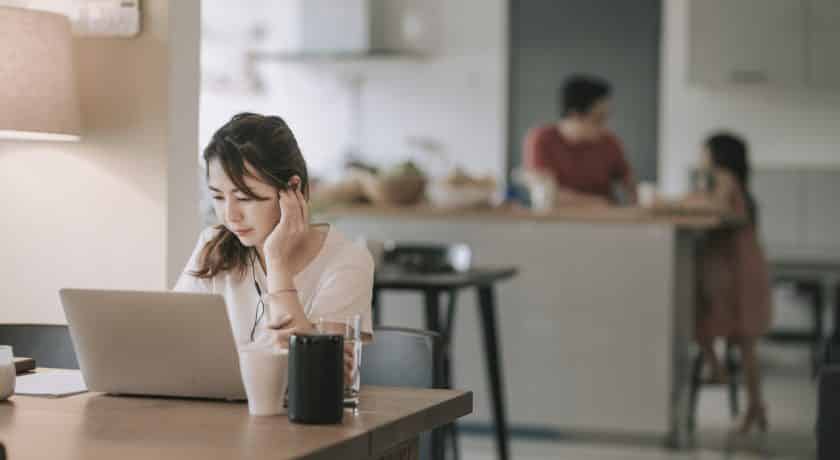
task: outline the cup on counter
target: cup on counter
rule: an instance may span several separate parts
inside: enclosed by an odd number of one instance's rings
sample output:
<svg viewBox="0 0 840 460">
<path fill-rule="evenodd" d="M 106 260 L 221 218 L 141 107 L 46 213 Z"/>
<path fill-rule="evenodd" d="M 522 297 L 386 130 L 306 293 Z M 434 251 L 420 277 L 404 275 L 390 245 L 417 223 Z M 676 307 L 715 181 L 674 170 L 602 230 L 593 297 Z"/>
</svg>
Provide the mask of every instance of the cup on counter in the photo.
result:
<svg viewBox="0 0 840 460">
<path fill-rule="evenodd" d="M 637 187 L 637 194 L 639 206 L 645 208 L 649 208 L 653 207 L 656 201 L 657 195 L 657 188 L 655 184 L 651 182 L 640 182 Z"/>
<path fill-rule="evenodd" d="M 553 183 L 547 182 L 545 183 L 532 184 L 529 189 L 531 198 L 532 209 L 536 212 L 541 213 L 546 213 L 550 212 L 554 209 L 556 202 L 556 187 Z"/>
<path fill-rule="evenodd" d="M 555 208 L 557 195 L 557 186 L 555 180 L 552 176 L 542 172 L 523 169 L 517 169 L 512 172 L 512 178 L 515 183 L 526 186 L 528 190 L 532 211 L 539 213 L 549 213 Z"/>
<path fill-rule="evenodd" d="M 264 416 L 277 415 L 286 413 L 284 405 L 288 381 L 288 351 L 272 344 L 260 343 L 244 345 L 239 350 L 239 358 L 241 374 L 247 397 L 249 413 L 255 416 Z"/>
<path fill-rule="evenodd" d="M 16 372 L 13 355 L 13 351 L 11 346 L 4 345 L 0 345 L 0 401 L 5 400 L 13 394 L 15 390 Z"/>
</svg>

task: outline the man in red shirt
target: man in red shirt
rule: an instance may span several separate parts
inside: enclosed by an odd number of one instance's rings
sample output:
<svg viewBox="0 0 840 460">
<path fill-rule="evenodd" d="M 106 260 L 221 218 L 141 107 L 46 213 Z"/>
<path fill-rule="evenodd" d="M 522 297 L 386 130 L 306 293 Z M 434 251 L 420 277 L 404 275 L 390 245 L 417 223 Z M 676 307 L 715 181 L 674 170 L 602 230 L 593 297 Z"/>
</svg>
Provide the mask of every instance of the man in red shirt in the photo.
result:
<svg viewBox="0 0 840 460">
<path fill-rule="evenodd" d="M 626 161 L 620 140 L 605 127 L 609 112 L 610 85 L 601 79 L 585 76 L 573 76 L 566 80 L 562 89 L 561 107 L 563 118 L 557 122 L 532 128 L 525 138 L 524 147 L 524 161 L 526 169 L 553 177 L 558 187 L 556 203 L 571 205 L 605 205 L 614 201 L 613 187 L 615 183 L 624 188 L 624 194 L 632 203 L 636 201 L 636 183 L 631 167 Z"/>
</svg>

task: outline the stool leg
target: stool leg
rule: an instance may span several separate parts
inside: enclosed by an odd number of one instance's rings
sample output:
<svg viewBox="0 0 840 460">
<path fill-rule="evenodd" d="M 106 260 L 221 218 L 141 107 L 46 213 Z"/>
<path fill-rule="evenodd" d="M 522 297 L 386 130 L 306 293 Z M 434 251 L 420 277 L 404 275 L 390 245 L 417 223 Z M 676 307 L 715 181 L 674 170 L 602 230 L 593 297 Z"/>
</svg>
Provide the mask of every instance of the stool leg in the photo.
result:
<svg viewBox="0 0 840 460">
<path fill-rule="evenodd" d="M 729 402 L 731 417 L 734 418 L 738 415 L 739 411 L 738 388 L 738 368 L 734 354 L 734 348 L 731 343 L 727 342 L 726 347 L 726 366 L 729 377 L 728 390 Z"/>
<path fill-rule="evenodd" d="M 426 329 L 440 334 L 444 331 L 441 330 L 439 316 L 439 291 L 435 289 L 427 289 L 424 293 Z M 432 430 L 432 439 L 431 443 L 432 453 L 432 458 L 437 459 L 445 459 L 445 436 L 447 431 L 447 427 L 440 427 Z M 435 383 L 435 388 L 450 388 L 451 383 L 447 381 L 445 366 L 441 365 L 438 370 L 438 375 L 434 377 Z M 446 350 L 443 350 L 444 361 L 446 354 Z"/>
<path fill-rule="evenodd" d="M 448 302 L 446 314 L 447 316 L 444 338 L 445 344 L 444 348 L 446 352 L 445 359 L 445 366 L 444 368 L 446 381 L 452 384 L 453 380 L 452 363 L 451 359 L 452 351 L 452 336 L 454 331 L 457 295 L 457 289 L 450 289 L 448 292 Z M 448 425 L 448 435 L 450 439 L 453 456 L 453 460 L 460 460 L 460 454 L 457 422 L 453 422 Z"/>
<path fill-rule="evenodd" d="M 699 391 L 701 383 L 701 376 L 703 361 L 702 351 L 695 358 L 692 366 L 692 370 L 690 386 L 689 401 L 688 428 L 688 432 L 694 432 L 696 427 L 697 405 L 699 397 Z"/>
<path fill-rule="evenodd" d="M 815 295 L 813 313 L 814 316 L 813 321 L 812 364 L 812 377 L 816 377 L 819 366 L 820 354 L 823 344 L 823 325 L 825 305 L 824 299 L 823 286 L 820 285 L 815 288 Z"/>
<path fill-rule="evenodd" d="M 487 372 L 489 379 L 498 455 L 499 460 L 506 460 L 510 459 L 509 446 L 509 435 L 506 414 L 504 405 L 505 395 L 503 380 L 501 347 L 497 331 L 495 293 L 492 285 L 478 287 L 479 305 L 479 310 L 484 341 L 484 348 Z"/>
<path fill-rule="evenodd" d="M 830 335 L 830 341 L 832 344 L 836 344 L 840 343 L 840 282 L 838 282 L 835 287 L 835 291 L 833 313 L 833 322 L 832 329 Z"/>
</svg>

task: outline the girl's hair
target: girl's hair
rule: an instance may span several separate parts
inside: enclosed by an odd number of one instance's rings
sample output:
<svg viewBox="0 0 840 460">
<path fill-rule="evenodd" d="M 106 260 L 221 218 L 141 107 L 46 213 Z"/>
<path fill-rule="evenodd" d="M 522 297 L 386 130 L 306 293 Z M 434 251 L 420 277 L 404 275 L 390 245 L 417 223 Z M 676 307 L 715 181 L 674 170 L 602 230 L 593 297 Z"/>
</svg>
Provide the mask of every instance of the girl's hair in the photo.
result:
<svg viewBox="0 0 840 460">
<path fill-rule="evenodd" d="M 740 137 L 732 133 L 722 132 L 711 136 L 706 140 L 705 144 L 710 154 L 712 163 L 717 167 L 728 171 L 734 176 L 744 195 L 747 203 L 748 217 L 753 224 L 757 223 L 758 211 L 757 205 L 749 189 L 751 170 L 748 157 L 748 148 L 746 142 Z"/>
<path fill-rule="evenodd" d="M 219 161 L 225 173 L 241 192 L 253 199 L 260 200 L 266 199 L 255 194 L 243 180 L 247 175 L 281 190 L 286 189 L 291 178 L 296 175 L 300 177 L 300 186 L 305 198 L 309 196 L 309 184 L 306 164 L 291 130 L 282 118 L 275 116 L 266 116 L 254 113 L 239 113 L 215 132 L 211 140 L 204 150 L 203 157 L 209 176 L 209 162 Z M 211 278 L 222 271 L 235 270 L 243 277 L 246 272 L 251 253 L 230 230 L 221 224 L 215 228 L 219 231 L 201 250 L 197 269 L 191 274 L 199 278 Z M 255 177 L 246 167 L 246 162 L 256 173 Z"/>
</svg>

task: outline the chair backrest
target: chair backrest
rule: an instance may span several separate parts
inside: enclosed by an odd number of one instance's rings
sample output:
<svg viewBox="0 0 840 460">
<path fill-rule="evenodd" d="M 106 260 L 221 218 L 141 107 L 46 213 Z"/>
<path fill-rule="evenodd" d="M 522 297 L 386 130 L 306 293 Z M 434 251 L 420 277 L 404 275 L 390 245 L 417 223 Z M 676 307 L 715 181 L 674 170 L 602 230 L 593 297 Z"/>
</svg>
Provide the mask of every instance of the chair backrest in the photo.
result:
<svg viewBox="0 0 840 460">
<path fill-rule="evenodd" d="M 36 365 L 42 367 L 73 369 L 78 369 L 79 367 L 67 325 L 14 324 L 0 324 L 0 344 L 12 346 L 14 355 L 20 357 L 29 357 L 35 359 Z"/>
<path fill-rule="evenodd" d="M 440 385 L 440 372 L 442 368 L 442 351 L 440 335 L 434 332 L 394 327 L 380 327 L 374 330 L 374 342 L 364 346 L 361 362 L 361 382 L 366 385 L 401 386 L 424 388 L 434 388 Z M 423 460 L 430 460 L 434 449 L 432 445 L 433 439 L 429 432 L 420 435 L 419 458 Z"/>
<path fill-rule="evenodd" d="M 833 363 L 824 363 L 821 367 L 818 378 L 816 435 L 817 443 L 817 460 L 823 460 L 840 458 L 840 438 L 836 435 L 837 431 L 836 422 L 840 417 L 840 365 Z"/>
<path fill-rule="evenodd" d="M 374 332 L 374 342 L 364 346 L 361 365 L 361 379 L 363 384 L 389 386 L 405 386 L 423 388 L 434 388 L 439 385 L 439 372 L 442 361 L 441 356 L 440 335 L 434 332 L 394 327 L 379 327 Z"/>
</svg>

